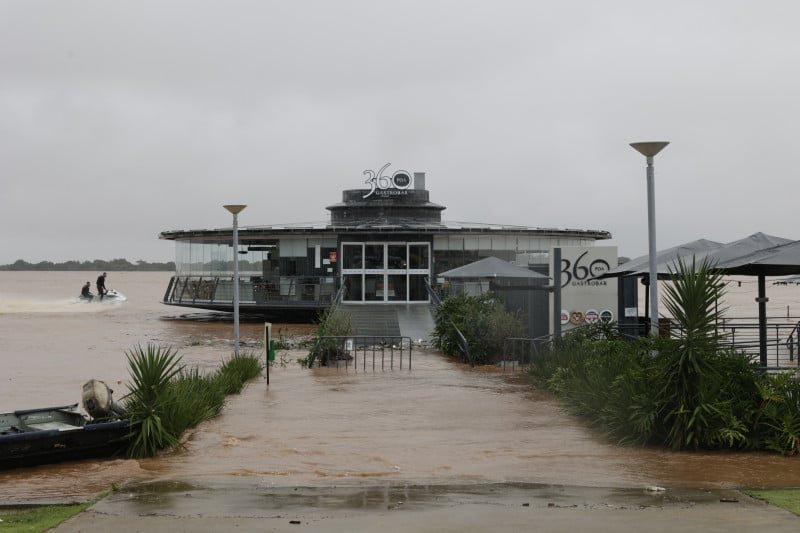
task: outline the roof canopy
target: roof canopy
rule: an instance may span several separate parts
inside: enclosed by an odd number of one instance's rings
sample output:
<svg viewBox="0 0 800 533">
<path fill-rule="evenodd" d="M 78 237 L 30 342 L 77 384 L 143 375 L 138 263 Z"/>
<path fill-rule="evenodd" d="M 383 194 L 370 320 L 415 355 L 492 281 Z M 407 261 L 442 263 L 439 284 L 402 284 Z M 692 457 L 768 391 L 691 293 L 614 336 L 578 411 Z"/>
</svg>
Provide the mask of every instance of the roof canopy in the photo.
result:
<svg viewBox="0 0 800 533">
<path fill-rule="evenodd" d="M 656 254 L 657 267 L 659 274 L 668 274 L 668 266 L 671 266 L 677 258 L 703 257 L 709 252 L 724 245 L 718 242 L 705 239 L 699 239 L 661 251 Z M 649 274 L 649 255 L 643 255 L 627 262 L 615 268 L 610 270 L 601 277 L 613 277 L 633 275 L 639 276 Z"/>
<path fill-rule="evenodd" d="M 496 257 L 491 256 L 457 268 L 441 273 L 441 277 L 453 279 L 460 278 L 458 279 L 470 278 L 474 279 L 495 278 L 524 278 L 549 279 L 548 277 L 523 267 L 517 266 Z"/>
<path fill-rule="evenodd" d="M 761 273 L 754 266 L 748 269 L 743 266 L 750 260 L 767 260 L 762 252 L 782 247 L 795 241 L 758 232 L 747 237 L 725 244 L 703 239 L 694 241 L 665 250 L 656 253 L 658 277 L 668 277 L 679 259 L 689 264 L 693 259 L 699 262 L 705 259 L 728 275 L 738 274 L 755 275 Z M 644 255 L 608 271 L 603 277 L 634 276 L 644 276 L 649 274 L 649 255 Z M 765 275 L 780 275 L 800 273 L 800 251 L 797 252 L 794 270 L 785 263 L 791 260 L 791 255 L 785 254 L 773 260 L 783 263 L 783 270 L 775 264 L 774 272 Z"/>
<path fill-rule="evenodd" d="M 792 241 L 787 243 L 760 250 L 719 262 L 716 266 L 729 275 L 751 275 L 780 276 L 800 273 L 800 241 Z"/>
</svg>

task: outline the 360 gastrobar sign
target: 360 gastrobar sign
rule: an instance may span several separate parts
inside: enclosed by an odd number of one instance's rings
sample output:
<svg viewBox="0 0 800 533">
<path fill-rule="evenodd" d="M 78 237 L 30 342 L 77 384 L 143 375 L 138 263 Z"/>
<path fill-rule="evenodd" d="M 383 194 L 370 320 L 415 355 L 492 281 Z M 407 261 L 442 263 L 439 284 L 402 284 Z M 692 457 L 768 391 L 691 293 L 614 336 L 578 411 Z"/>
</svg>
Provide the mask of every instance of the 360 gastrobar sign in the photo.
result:
<svg viewBox="0 0 800 533">
<path fill-rule="evenodd" d="M 591 246 L 585 247 L 567 246 L 561 248 L 561 265 L 551 265 L 551 272 L 555 272 L 561 288 L 561 300 L 560 319 L 562 327 L 569 328 L 599 321 L 609 322 L 615 319 L 613 309 L 617 307 L 617 278 L 599 279 L 600 276 L 610 270 L 611 265 L 617 265 L 617 248 L 613 246 Z M 554 256 L 551 248 L 551 262 Z M 551 318 L 551 332 L 553 326 Z"/>
<path fill-rule="evenodd" d="M 392 163 L 386 163 L 380 170 L 376 172 L 372 170 L 364 170 L 363 174 L 369 177 L 363 182 L 371 186 L 370 190 L 361 198 L 367 198 L 374 195 L 378 197 L 396 196 L 407 195 L 407 191 L 413 184 L 413 179 L 410 173 L 404 170 L 398 170 L 390 175 L 383 174 Z"/>
<path fill-rule="evenodd" d="M 575 286 L 603 286 L 607 285 L 608 281 L 604 279 L 596 279 L 601 275 L 610 270 L 610 266 L 607 258 L 594 256 L 589 253 L 598 249 L 584 249 L 585 251 L 573 258 L 562 258 L 561 263 L 561 284 L 562 288 L 570 285 Z"/>
</svg>

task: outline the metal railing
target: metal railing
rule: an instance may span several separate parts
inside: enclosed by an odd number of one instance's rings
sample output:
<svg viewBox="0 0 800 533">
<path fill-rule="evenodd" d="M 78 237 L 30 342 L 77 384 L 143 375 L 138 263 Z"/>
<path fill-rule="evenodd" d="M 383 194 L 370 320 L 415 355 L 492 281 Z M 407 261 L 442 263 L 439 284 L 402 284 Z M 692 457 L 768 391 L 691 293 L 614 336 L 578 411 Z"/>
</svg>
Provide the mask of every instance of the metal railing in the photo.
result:
<svg viewBox="0 0 800 533">
<path fill-rule="evenodd" d="M 503 371 L 521 369 L 529 366 L 533 363 L 534 357 L 539 351 L 539 346 L 545 341 L 541 339 L 521 337 L 511 337 L 504 340 L 503 351 L 502 356 L 497 364 L 502 367 Z"/>
<path fill-rule="evenodd" d="M 771 371 L 785 370 L 800 367 L 800 321 L 788 323 L 773 323 L 767 325 L 768 335 L 767 349 L 768 353 L 768 364 L 764 370 Z M 759 327 L 757 322 L 746 322 L 747 319 L 728 319 L 725 323 L 720 322 L 717 333 L 721 335 L 723 344 L 745 354 L 752 360 L 758 362 L 760 358 L 760 350 Z M 509 338 L 504 345 L 503 358 L 513 361 L 520 356 L 519 347 L 514 343 L 527 343 L 529 347 L 523 354 L 527 359 L 528 366 L 545 347 L 553 344 L 555 340 L 553 334 L 538 338 Z M 667 326 L 662 324 L 661 333 L 679 339 L 684 333 L 673 321 Z M 617 323 L 617 333 L 624 338 L 636 338 L 628 331 Z M 574 331 L 580 328 L 575 328 L 569 331 Z"/>
<path fill-rule="evenodd" d="M 767 338 L 766 347 L 767 369 L 779 369 L 794 366 L 798 366 L 795 354 L 800 347 L 800 339 L 798 339 L 798 330 L 800 326 L 800 322 L 771 322 L 766 325 Z M 760 360 L 760 327 L 756 318 L 737 318 L 721 321 L 718 328 L 718 333 L 731 347 L 746 354 L 753 360 Z"/>
<path fill-rule="evenodd" d="M 284 276 L 270 280 L 260 276 L 240 276 L 239 281 L 240 303 L 244 305 L 275 304 L 285 303 L 299 305 L 328 305 L 339 295 L 332 277 L 312 276 Z M 230 275 L 218 276 L 173 276 L 164 295 L 164 303 L 185 304 L 209 303 L 220 304 L 233 302 L 234 277 Z"/>
<path fill-rule="evenodd" d="M 401 371 L 405 366 L 410 372 L 411 368 L 412 342 L 410 337 L 400 336 L 319 336 L 316 341 L 309 355 L 311 362 L 309 366 L 342 368 L 346 370 L 363 371 L 393 370 L 397 362 Z"/>
</svg>

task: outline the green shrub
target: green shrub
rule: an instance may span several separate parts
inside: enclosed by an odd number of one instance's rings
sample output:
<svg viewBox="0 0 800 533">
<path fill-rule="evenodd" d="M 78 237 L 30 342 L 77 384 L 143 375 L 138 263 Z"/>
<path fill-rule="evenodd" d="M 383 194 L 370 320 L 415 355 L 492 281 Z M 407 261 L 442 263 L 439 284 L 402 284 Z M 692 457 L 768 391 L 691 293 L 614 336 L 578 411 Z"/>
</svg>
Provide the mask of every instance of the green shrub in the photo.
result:
<svg viewBox="0 0 800 533">
<path fill-rule="evenodd" d="M 716 322 L 721 316 L 715 301 L 722 296 L 721 276 L 706 264 L 687 266 L 679 262 L 666 293 L 666 306 L 677 322 L 679 334 L 672 338 L 648 337 L 635 340 L 623 340 L 608 326 L 596 325 L 571 331 L 537 356 L 532 367 L 533 374 L 564 400 L 569 409 L 610 438 L 622 443 L 663 445 L 676 449 L 756 449 L 773 450 L 785 454 L 800 453 L 800 373 L 766 374 L 744 354 L 735 352 L 716 335 Z"/>
<path fill-rule="evenodd" d="M 502 354 L 506 338 L 524 336 L 525 325 L 517 315 L 506 310 L 503 305 L 490 294 L 484 294 L 480 296 L 472 296 L 461 293 L 446 298 L 436 311 L 434 331 L 432 337 L 433 345 L 446 354 L 453 355 L 462 353 L 456 328 L 463 334 L 469 345 L 471 364 L 484 364 L 492 362 L 495 356 Z"/>
<path fill-rule="evenodd" d="M 172 348 L 149 344 L 145 349 L 140 345 L 126 353 L 130 369 L 132 385 L 125 407 L 132 425 L 133 436 L 128 452 L 133 457 L 145 457 L 154 455 L 157 450 L 177 444 L 180 435 L 163 423 L 162 417 L 173 408 L 171 396 L 166 393 L 169 383 L 181 370 L 180 359 Z"/>
<path fill-rule="evenodd" d="M 127 353 L 132 381 L 129 394 L 124 398 L 125 408 L 131 421 L 131 441 L 127 453 L 132 457 L 149 457 L 162 449 L 178 445 L 182 434 L 188 429 L 219 414 L 223 408 L 226 395 L 241 392 L 245 382 L 259 375 L 261 368 L 259 358 L 252 354 L 244 354 L 227 359 L 216 372 L 210 375 L 202 375 L 198 368 L 187 369 L 180 364 L 180 359 L 173 348 L 149 345 L 145 348 L 138 346 Z"/>
<path fill-rule="evenodd" d="M 305 357 L 303 366 L 312 367 L 319 358 L 324 365 L 328 358 L 337 355 L 342 341 L 328 337 L 345 337 L 353 335 L 353 331 L 350 313 L 341 309 L 335 305 L 331 305 L 322 312 L 317 328 L 317 340 L 312 346 L 307 358 Z"/>
<path fill-rule="evenodd" d="M 775 375 L 766 375 L 758 384 L 760 405 L 756 413 L 756 426 L 761 444 L 764 448 L 786 454 L 793 454 L 800 453 L 800 371 Z"/>
<path fill-rule="evenodd" d="M 246 382 L 260 375 L 263 368 L 261 363 L 255 354 L 240 354 L 238 357 L 234 356 L 224 361 L 217 373 L 216 379 L 222 382 L 222 388 L 224 395 L 235 394 L 240 393 Z"/>
</svg>

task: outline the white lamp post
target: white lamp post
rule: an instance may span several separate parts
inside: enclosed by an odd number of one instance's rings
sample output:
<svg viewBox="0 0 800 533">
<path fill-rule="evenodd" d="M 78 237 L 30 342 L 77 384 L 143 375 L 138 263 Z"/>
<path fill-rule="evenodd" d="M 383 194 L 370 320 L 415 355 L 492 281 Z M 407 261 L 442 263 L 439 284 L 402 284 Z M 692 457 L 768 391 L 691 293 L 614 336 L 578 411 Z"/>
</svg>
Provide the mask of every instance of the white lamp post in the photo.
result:
<svg viewBox="0 0 800 533">
<path fill-rule="evenodd" d="M 234 351 L 235 358 L 239 356 L 240 337 L 239 322 L 239 279 L 238 256 L 238 215 L 247 205 L 236 204 L 234 205 L 223 205 L 224 208 L 233 214 L 233 243 L 234 265 L 233 296 L 234 318 L 234 334 L 235 338 Z"/>
<path fill-rule="evenodd" d="M 649 250 L 649 271 L 651 332 L 654 336 L 659 334 L 658 317 L 658 275 L 656 261 L 656 235 L 655 220 L 654 175 L 653 158 L 670 142 L 640 142 L 630 144 L 633 148 L 646 157 L 647 167 L 648 224 Z"/>
</svg>

